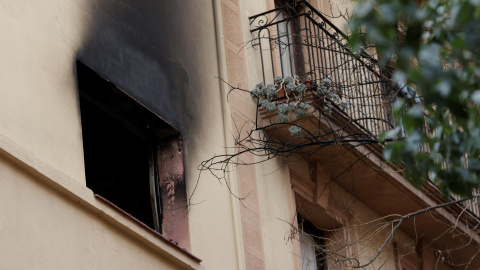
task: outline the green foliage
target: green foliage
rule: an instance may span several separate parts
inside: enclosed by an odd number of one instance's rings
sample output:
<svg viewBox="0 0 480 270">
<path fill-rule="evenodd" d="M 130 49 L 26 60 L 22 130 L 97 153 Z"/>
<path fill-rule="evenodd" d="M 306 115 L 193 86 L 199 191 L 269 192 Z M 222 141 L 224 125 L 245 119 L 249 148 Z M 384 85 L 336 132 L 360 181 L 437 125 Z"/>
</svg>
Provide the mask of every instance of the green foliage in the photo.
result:
<svg viewBox="0 0 480 270">
<path fill-rule="evenodd" d="M 405 86 L 400 89 L 410 91 L 415 88 L 418 94 L 405 95 L 405 99 L 393 105 L 393 109 L 397 128 L 380 136 L 382 144 L 386 138 L 397 139 L 385 145 L 384 155 L 386 159 L 401 164 L 405 169 L 406 176 L 417 186 L 427 179 L 436 182 L 445 194 L 454 193 L 467 196 L 480 184 L 480 118 L 480 0 L 430 0 L 417 5 L 417 1 L 399 0 L 374 0 L 360 3 L 355 10 L 353 18 L 350 24 L 353 34 L 350 42 L 357 51 L 367 44 L 374 44 L 380 65 L 394 64 L 393 80 Z"/>
</svg>

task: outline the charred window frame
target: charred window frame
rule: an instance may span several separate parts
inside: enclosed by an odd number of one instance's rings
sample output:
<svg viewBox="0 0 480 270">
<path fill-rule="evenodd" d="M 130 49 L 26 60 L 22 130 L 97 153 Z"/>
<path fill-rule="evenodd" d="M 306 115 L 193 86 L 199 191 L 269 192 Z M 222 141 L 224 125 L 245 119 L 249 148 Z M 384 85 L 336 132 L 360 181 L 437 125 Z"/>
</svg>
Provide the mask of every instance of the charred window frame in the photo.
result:
<svg viewBox="0 0 480 270">
<path fill-rule="evenodd" d="M 159 168 L 162 161 L 159 161 L 159 152 L 167 141 L 180 140 L 180 132 L 142 105 L 112 83 L 100 76 L 81 62 L 77 61 L 77 74 L 83 137 L 86 185 L 97 195 L 102 197 L 157 232 L 162 233 L 164 210 L 161 182 Z"/>
</svg>

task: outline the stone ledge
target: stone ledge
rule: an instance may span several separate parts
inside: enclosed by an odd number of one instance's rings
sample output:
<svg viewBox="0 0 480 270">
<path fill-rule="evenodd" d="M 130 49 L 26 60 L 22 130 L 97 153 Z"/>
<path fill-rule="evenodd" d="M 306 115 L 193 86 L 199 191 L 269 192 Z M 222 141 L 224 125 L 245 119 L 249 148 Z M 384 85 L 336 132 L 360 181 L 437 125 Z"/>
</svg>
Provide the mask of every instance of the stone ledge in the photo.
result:
<svg viewBox="0 0 480 270">
<path fill-rule="evenodd" d="M 91 190 L 77 181 L 38 158 L 32 153 L 9 138 L 0 133 L 0 156 L 1 156 L 42 182 L 49 187 L 88 211 L 93 213 L 103 220 L 123 231 L 130 237 L 142 243 L 159 254 L 167 260 L 171 261 L 185 269 L 204 269 L 200 263 L 202 260 L 155 232 L 155 233 L 128 217 L 123 215 L 119 215 L 115 208 L 96 198 Z"/>
</svg>

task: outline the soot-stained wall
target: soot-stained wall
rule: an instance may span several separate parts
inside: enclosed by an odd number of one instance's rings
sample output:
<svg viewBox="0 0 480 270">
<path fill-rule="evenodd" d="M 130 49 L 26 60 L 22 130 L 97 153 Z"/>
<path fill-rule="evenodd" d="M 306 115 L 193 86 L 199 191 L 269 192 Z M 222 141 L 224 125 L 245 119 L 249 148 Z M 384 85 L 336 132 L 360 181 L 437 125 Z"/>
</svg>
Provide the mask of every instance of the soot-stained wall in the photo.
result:
<svg viewBox="0 0 480 270">
<path fill-rule="evenodd" d="M 208 95 L 204 92 L 212 89 L 201 89 L 199 80 L 211 80 L 218 75 L 215 58 L 201 59 L 203 55 L 215 52 L 213 46 L 207 46 L 209 41 L 214 43 L 213 11 L 210 1 L 189 1 L 185 4 L 180 1 L 145 1 L 127 0 L 119 1 L 100 1 L 92 7 L 96 15 L 89 24 L 84 45 L 79 51 L 78 59 L 132 96 L 182 132 L 188 138 L 187 128 L 196 120 L 195 115 L 202 113 L 201 104 Z"/>
<path fill-rule="evenodd" d="M 214 155 L 225 152 L 225 142 L 221 99 L 217 47 L 217 37 L 222 38 L 216 33 L 214 1 L 208 0 L 51 0 L 47 1 L 7 0 L 0 3 L 0 23 L 3 27 L 0 43 L 0 155 L 8 155 L 23 162 L 19 172 L 28 167 L 45 174 L 40 180 L 48 184 L 42 187 L 49 192 L 39 192 L 37 179 L 18 176 L 16 172 L 0 179 L 13 187 L 5 191 L 13 198 L 25 193 L 22 200 L 11 200 L 0 196 L 0 204 L 9 206 L 8 216 L 0 234 L 2 242 L 8 243 L 7 261 L 1 264 L 8 268 L 32 268 L 38 260 L 16 260 L 18 254 L 30 258 L 42 258 L 43 268 L 59 269 L 58 258 L 70 262 L 78 260 L 102 268 L 102 263 L 117 262 L 125 268 L 155 269 L 161 266 L 144 267 L 152 261 L 144 258 L 147 254 L 128 246 L 131 239 L 148 248 L 153 237 L 140 229 L 132 231 L 132 235 L 119 234 L 106 218 L 116 220 L 126 228 L 137 228 L 134 224 L 96 200 L 86 185 L 81 124 L 75 63 L 80 61 L 110 81 L 164 119 L 182 133 L 183 154 L 187 195 L 190 199 L 194 189 L 193 205 L 188 212 L 190 251 L 200 258 L 205 269 L 235 269 L 237 264 L 236 239 L 232 214 L 232 200 L 227 188 L 209 174 L 203 174 L 197 186 L 198 164 Z M 83 198 L 87 207 L 102 207 L 87 215 L 79 215 L 71 209 L 79 207 L 78 198 Z M 68 190 L 68 194 L 52 200 L 53 189 Z M 101 231 L 93 232 L 95 224 L 93 217 L 105 223 Z M 119 239 L 130 239 L 124 243 L 112 248 L 107 242 L 119 243 Z M 163 253 L 155 255 L 160 259 L 171 258 Z M 30 193 L 20 192 L 27 184 Z M 129 260 L 125 265 L 116 255 Z M 26 267 L 18 267 L 18 263 L 24 263 Z M 103 242 L 103 235 L 110 240 Z"/>
</svg>

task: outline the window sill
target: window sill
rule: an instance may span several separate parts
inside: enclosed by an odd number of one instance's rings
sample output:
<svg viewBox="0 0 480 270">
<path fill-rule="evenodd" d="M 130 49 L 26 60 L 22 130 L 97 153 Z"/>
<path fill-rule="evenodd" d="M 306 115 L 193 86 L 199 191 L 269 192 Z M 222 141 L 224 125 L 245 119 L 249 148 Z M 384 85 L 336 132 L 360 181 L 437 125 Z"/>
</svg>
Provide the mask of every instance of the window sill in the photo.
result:
<svg viewBox="0 0 480 270">
<path fill-rule="evenodd" d="M 0 157 L 11 163 L 44 184 L 49 188 L 63 195 L 65 199 L 73 202 L 78 206 L 94 214 L 100 219 L 124 232 L 127 237 L 137 240 L 143 245 L 157 253 L 163 258 L 179 266 L 183 269 L 204 269 L 200 263 L 202 260 L 168 240 L 163 235 L 159 234 L 133 218 L 125 214 L 118 214 L 123 212 L 117 207 L 106 200 L 97 196 L 93 196 L 92 191 L 87 188 L 81 183 L 81 179 L 74 179 L 48 164 L 0 132 Z"/>
<path fill-rule="evenodd" d="M 97 194 L 94 194 L 94 197 L 99 200 L 113 208 L 117 211 L 121 213 L 129 219 L 136 223 L 163 241 L 167 243 L 171 246 L 184 253 L 190 257 L 198 262 L 202 262 L 202 260 L 194 255 L 184 248 L 180 247 L 177 242 L 176 242 L 172 239 L 168 239 L 163 235 L 154 230 L 142 222 L 123 210 L 122 209 L 103 197 Z"/>
</svg>

